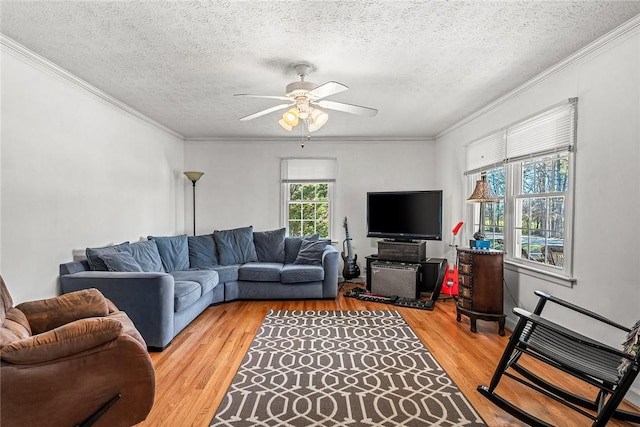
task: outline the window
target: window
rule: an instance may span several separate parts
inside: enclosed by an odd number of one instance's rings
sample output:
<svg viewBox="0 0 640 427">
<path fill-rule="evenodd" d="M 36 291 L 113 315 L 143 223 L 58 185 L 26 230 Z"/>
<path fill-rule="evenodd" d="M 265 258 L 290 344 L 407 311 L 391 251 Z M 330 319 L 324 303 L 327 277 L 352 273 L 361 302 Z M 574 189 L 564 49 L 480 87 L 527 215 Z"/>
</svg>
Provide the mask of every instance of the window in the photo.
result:
<svg viewBox="0 0 640 427">
<path fill-rule="evenodd" d="M 320 237 L 331 238 L 331 226 L 333 194 L 336 170 L 336 159 L 282 159 L 283 206 L 283 225 L 287 230 L 289 236 L 303 236 L 317 233 Z"/>
<path fill-rule="evenodd" d="M 321 237 L 329 237 L 329 213 L 330 209 L 329 196 L 329 183 L 288 183 L 287 221 L 288 233 L 291 236 L 303 236 L 317 233 Z"/>
<path fill-rule="evenodd" d="M 467 151 L 468 171 L 468 189 L 473 189 L 476 180 L 484 176 L 500 201 L 484 204 L 484 210 L 476 204 L 469 210 L 475 229 L 482 228 L 492 248 L 504 250 L 506 254 L 506 261 L 522 267 L 568 279 L 572 282 L 571 235 L 573 219 L 573 178 L 577 99 L 573 98 L 469 144 Z"/>
<path fill-rule="evenodd" d="M 523 259 L 559 268 L 564 267 L 565 227 L 565 206 L 568 199 L 569 169 L 569 155 L 565 154 L 519 162 L 513 165 L 516 187 L 514 194 L 514 207 L 515 253 Z"/>
</svg>

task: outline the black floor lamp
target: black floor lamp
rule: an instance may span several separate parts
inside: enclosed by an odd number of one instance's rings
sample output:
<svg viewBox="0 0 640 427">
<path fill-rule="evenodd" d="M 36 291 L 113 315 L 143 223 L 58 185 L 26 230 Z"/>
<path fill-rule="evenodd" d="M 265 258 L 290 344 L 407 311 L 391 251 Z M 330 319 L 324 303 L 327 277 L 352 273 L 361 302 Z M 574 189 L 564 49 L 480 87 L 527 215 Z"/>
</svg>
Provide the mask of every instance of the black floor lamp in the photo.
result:
<svg viewBox="0 0 640 427">
<path fill-rule="evenodd" d="M 191 171 L 187 171 L 183 174 L 193 183 L 193 235 L 196 236 L 196 224 L 195 220 L 196 216 L 195 193 L 196 182 L 200 179 L 204 172 Z"/>
</svg>

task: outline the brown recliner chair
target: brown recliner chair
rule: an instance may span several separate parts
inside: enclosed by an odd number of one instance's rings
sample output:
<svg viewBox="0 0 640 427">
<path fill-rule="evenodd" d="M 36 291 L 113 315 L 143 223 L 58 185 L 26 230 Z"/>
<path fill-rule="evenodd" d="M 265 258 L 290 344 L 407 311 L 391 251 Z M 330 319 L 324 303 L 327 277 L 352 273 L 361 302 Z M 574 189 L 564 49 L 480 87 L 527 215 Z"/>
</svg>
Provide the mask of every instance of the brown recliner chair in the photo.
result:
<svg viewBox="0 0 640 427">
<path fill-rule="evenodd" d="M 120 311 L 96 289 L 74 292 L 55 298 L 22 303 L 15 307 L 0 275 L 0 423 L 3 427 L 18 426 L 129 426 L 144 420 L 152 408 L 155 391 L 155 373 L 144 341 L 125 312 Z"/>
</svg>

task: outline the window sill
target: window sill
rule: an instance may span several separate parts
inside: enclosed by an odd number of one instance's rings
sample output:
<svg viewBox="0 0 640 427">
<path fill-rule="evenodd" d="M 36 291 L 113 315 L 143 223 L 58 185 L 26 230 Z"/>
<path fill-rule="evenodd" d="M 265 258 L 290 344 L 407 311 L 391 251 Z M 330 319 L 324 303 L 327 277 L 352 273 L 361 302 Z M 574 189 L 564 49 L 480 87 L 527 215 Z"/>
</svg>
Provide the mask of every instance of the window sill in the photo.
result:
<svg viewBox="0 0 640 427">
<path fill-rule="evenodd" d="M 577 279 L 574 277 L 570 277 L 548 271 L 523 264 L 518 262 L 505 260 L 504 265 L 506 269 L 520 274 L 524 274 L 532 277 L 563 286 L 571 288 L 577 283 Z"/>
</svg>

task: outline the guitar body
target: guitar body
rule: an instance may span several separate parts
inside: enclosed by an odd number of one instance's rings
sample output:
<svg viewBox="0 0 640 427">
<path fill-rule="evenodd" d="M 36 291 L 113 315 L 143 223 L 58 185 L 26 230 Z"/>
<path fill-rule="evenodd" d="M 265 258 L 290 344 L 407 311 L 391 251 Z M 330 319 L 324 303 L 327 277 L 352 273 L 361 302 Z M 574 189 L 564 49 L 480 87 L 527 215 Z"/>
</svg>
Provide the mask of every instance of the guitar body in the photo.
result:
<svg viewBox="0 0 640 427">
<path fill-rule="evenodd" d="M 344 280 L 348 280 L 359 277 L 361 272 L 357 264 L 357 256 L 356 254 L 352 260 L 342 251 L 341 255 L 344 262 L 343 274 Z"/>
<path fill-rule="evenodd" d="M 451 296 L 459 296 L 459 278 L 457 262 L 454 261 L 453 263 L 448 265 L 443 282 L 441 292 L 447 294 Z M 463 225 L 463 222 L 459 222 L 456 226 L 452 231 L 453 235 L 452 244 L 448 245 L 453 249 L 454 260 L 456 255 L 455 250 L 458 247 L 455 244 L 455 238 L 459 231 Z"/>
<path fill-rule="evenodd" d="M 445 294 L 453 296 L 457 296 L 459 292 L 459 281 L 458 268 L 456 264 L 448 265 L 443 283 L 441 292 Z"/>
<path fill-rule="evenodd" d="M 341 251 L 341 255 L 344 263 L 343 273 L 343 277 L 345 281 L 355 278 L 360 277 L 360 270 L 357 264 L 357 255 L 352 255 L 351 244 L 350 245 L 351 240 L 348 229 L 347 223 L 347 219 L 345 216 L 343 227 L 344 225 L 346 238 L 343 243 L 343 249 L 346 244 L 346 250 Z"/>
</svg>

